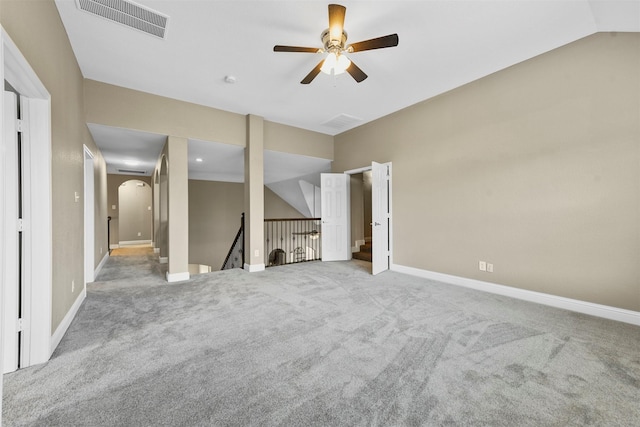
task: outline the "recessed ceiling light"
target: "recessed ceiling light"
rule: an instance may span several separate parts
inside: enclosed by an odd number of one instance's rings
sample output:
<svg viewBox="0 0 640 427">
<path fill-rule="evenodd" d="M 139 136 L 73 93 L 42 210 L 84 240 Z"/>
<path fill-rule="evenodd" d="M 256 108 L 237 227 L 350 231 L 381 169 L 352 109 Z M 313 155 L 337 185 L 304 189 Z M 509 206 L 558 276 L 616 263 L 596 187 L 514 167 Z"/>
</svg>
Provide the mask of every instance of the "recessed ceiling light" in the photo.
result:
<svg viewBox="0 0 640 427">
<path fill-rule="evenodd" d="M 201 158 L 196 158 L 196 162 L 203 162 L 203 159 Z"/>
<path fill-rule="evenodd" d="M 125 160 L 124 163 L 129 166 L 135 166 L 139 165 L 140 162 L 135 160 Z"/>
</svg>

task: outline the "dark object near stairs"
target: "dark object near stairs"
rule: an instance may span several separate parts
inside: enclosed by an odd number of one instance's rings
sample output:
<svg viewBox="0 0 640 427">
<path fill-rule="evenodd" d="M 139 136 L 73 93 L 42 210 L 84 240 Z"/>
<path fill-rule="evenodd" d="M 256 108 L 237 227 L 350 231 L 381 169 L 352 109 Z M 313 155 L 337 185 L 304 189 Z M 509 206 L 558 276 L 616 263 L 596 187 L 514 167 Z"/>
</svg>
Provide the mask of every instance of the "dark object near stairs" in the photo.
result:
<svg viewBox="0 0 640 427">
<path fill-rule="evenodd" d="M 370 262 L 372 261 L 372 247 L 371 242 L 367 242 L 363 245 L 360 245 L 360 250 L 359 252 L 355 252 L 352 254 L 352 258 Z"/>
</svg>

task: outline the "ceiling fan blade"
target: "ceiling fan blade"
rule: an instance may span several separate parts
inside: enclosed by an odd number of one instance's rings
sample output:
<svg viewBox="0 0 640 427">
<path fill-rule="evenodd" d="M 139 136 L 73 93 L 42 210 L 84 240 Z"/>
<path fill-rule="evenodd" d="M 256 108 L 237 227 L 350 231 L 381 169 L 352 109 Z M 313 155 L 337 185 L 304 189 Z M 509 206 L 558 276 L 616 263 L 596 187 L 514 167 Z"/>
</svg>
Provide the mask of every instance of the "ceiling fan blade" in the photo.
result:
<svg viewBox="0 0 640 427">
<path fill-rule="evenodd" d="M 336 4 L 329 4 L 328 8 L 329 14 L 329 22 L 330 40 L 335 40 L 340 41 L 342 38 L 344 23 L 345 16 L 346 12 L 346 7 Z"/>
<path fill-rule="evenodd" d="M 399 38 L 397 34 L 392 34 L 390 35 L 384 36 L 351 44 L 348 48 L 348 52 L 356 52 L 377 49 L 397 46 L 399 42 Z"/>
<path fill-rule="evenodd" d="M 352 60 L 351 63 L 347 69 L 345 70 L 359 83 L 366 79 L 368 76 L 357 66 L 355 64 Z"/>
<path fill-rule="evenodd" d="M 317 53 L 321 50 L 318 48 L 306 47 L 290 46 L 276 45 L 273 49 L 274 52 L 286 52 L 309 53 Z"/>
<path fill-rule="evenodd" d="M 303 84 L 308 84 L 312 82 L 316 76 L 320 73 L 324 60 L 322 60 L 300 83 Z"/>
</svg>

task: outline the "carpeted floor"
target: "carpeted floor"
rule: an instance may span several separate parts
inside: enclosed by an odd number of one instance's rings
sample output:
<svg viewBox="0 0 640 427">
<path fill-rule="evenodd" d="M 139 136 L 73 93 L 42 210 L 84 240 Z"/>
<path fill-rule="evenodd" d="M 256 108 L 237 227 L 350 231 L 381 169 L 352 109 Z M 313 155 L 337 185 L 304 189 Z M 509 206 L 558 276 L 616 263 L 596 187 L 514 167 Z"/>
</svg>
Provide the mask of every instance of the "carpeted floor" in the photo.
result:
<svg viewBox="0 0 640 427">
<path fill-rule="evenodd" d="M 167 284 L 156 256 L 150 253 L 129 257 L 111 257 L 95 283 L 89 285 L 87 298 L 50 362 L 4 376 L 3 421 L 5 426 L 382 426 L 447 425 L 474 426 L 640 426 L 640 328 L 391 272 L 371 277 L 368 263 L 352 262 L 325 263 L 317 262 L 278 267 L 251 274 L 238 269 L 200 275 L 185 283 Z"/>
</svg>

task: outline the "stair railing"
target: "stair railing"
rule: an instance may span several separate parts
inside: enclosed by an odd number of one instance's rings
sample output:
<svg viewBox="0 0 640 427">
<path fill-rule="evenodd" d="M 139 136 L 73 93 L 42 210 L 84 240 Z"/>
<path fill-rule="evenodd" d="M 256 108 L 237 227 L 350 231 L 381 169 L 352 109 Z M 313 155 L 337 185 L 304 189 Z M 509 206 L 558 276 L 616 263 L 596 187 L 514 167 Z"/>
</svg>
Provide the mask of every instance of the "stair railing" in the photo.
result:
<svg viewBox="0 0 640 427">
<path fill-rule="evenodd" d="M 321 241 L 320 237 L 321 229 L 321 218 L 301 218 L 299 219 L 264 219 L 265 255 L 265 266 L 269 267 L 273 266 L 318 260 L 322 258 L 321 251 Z"/>
<path fill-rule="evenodd" d="M 244 212 L 241 215 L 241 222 L 240 227 L 222 266 L 221 270 L 237 268 L 243 268 L 245 262 L 244 239 Z"/>
</svg>

